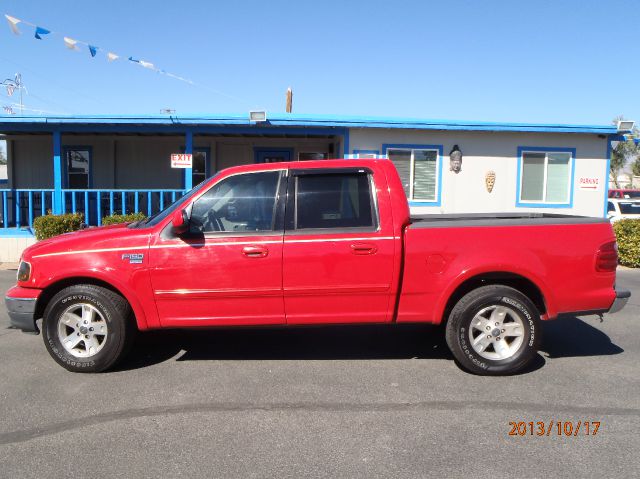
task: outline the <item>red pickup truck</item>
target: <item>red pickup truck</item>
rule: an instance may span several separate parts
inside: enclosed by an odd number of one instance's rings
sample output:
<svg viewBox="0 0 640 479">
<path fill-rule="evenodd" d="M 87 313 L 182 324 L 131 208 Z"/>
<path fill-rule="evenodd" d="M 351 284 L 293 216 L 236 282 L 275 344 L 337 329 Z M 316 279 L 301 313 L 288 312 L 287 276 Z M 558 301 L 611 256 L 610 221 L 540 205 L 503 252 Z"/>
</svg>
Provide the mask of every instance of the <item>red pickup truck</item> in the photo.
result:
<svg viewBox="0 0 640 479">
<path fill-rule="evenodd" d="M 563 314 L 597 314 L 621 310 L 631 293 L 614 289 L 618 253 L 611 225 L 606 219 L 543 214 L 443 215 L 411 216 L 402 183 L 393 164 L 387 160 L 328 160 L 264 164 L 230 168 L 205 181 L 159 214 L 138 223 L 87 229 L 39 242 L 25 250 L 19 267 L 17 285 L 7 292 L 6 303 L 13 327 L 37 334 L 39 317 L 45 344 L 52 357 L 69 371 L 96 372 L 108 369 L 126 353 L 136 331 L 164 328 L 426 322 L 435 324 L 446 323 L 446 340 L 455 358 L 463 368 L 478 374 L 508 374 L 523 368 L 537 352 L 541 337 L 541 320 L 555 319 Z"/>
</svg>

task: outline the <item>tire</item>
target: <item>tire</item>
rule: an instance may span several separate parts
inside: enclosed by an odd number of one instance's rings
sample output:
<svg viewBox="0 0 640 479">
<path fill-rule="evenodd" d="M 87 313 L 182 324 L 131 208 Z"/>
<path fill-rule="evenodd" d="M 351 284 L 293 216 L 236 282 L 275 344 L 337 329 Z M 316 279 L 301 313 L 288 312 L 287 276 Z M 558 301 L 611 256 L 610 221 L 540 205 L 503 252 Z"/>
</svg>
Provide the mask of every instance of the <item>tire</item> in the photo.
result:
<svg viewBox="0 0 640 479">
<path fill-rule="evenodd" d="M 62 290 L 52 298 L 45 309 L 43 323 L 43 339 L 48 352 L 58 364 L 72 372 L 102 372 L 113 366 L 127 353 L 136 330 L 133 323 L 132 311 L 127 301 L 120 295 L 106 288 L 87 284 L 70 286 Z"/>
<path fill-rule="evenodd" d="M 541 326 L 540 313 L 532 302 L 524 295 L 515 289 L 501 285 L 490 285 L 478 288 L 463 296 L 454 307 L 449 317 L 446 329 L 446 341 L 454 357 L 463 368 L 472 373 L 482 375 L 506 375 L 515 373 L 525 367 L 536 356 L 541 340 Z"/>
</svg>

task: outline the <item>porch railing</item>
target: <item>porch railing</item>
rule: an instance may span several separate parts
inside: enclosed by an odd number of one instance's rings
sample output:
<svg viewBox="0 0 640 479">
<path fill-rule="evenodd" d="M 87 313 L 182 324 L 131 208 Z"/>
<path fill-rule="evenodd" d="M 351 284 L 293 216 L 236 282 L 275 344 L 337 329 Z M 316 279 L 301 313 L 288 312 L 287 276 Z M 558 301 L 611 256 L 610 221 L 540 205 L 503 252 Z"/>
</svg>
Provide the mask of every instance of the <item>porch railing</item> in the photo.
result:
<svg viewBox="0 0 640 479">
<path fill-rule="evenodd" d="M 0 189 L 0 226 L 4 229 L 12 228 L 31 227 L 35 217 L 47 214 L 48 211 L 52 209 L 54 190 L 50 189 Z"/>
<path fill-rule="evenodd" d="M 141 212 L 148 216 L 154 215 L 185 194 L 183 190 L 148 189 L 142 190 L 114 190 L 110 189 L 102 190 L 80 190 L 64 189 L 62 193 L 62 201 L 61 210 L 66 213 L 83 213 L 85 223 L 91 226 L 97 226 L 101 225 L 103 217 L 113 214 L 125 214 Z M 11 228 L 32 227 L 34 218 L 46 214 L 53 209 L 54 190 L 50 189 L 31 190 L 27 189 L 1 189 L 0 194 L 0 226 L 5 229 Z"/>
</svg>

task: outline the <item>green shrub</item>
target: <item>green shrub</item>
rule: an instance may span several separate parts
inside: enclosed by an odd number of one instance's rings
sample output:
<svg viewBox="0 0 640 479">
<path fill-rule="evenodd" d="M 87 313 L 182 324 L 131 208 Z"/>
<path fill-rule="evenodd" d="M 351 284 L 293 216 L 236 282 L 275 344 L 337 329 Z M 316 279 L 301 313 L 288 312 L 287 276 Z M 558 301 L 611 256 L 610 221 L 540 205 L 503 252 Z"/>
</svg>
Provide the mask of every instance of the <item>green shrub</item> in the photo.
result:
<svg viewBox="0 0 640 479">
<path fill-rule="evenodd" d="M 49 238 L 65 233 L 80 230 L 82 226 L 84 217 L 82 213 L 71 213 L 59 215 L 52 215 L 50 211 L 48 215 L 36 217 L 33 221 L 33 228 L 35 232 L 36 239 L 41 240 Z"/>
<path fill-rule="evenodd" d="M 640 219 L 623 219 L 612 224 L 616 235 L 618 247 L 619 263 L 625 266 L 632 267 L 640 267 Z"/>
<path fill-rule="evenodd" d="M 123 223 L 127 223 L 144 220 L 147 216 L 143 213 L 139 212 L 137 213 L 132 213 L 123 215 L 119 214 L 115 214 L 102 218 L 102 225 L 110 225 Z"/>
</svg>

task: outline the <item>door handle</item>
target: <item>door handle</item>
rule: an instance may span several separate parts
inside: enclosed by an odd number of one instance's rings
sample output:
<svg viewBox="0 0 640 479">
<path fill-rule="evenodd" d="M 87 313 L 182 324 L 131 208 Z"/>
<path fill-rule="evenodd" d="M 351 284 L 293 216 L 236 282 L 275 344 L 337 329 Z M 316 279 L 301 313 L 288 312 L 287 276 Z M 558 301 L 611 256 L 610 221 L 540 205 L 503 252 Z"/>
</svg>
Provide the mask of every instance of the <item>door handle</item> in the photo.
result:
<svg viewBox="0 0 640 479">
<path fill-rule="evenodd" d="M 358 255 L 369 255 L 377 253 L 377 248 L 375 245 L 367 243 L 355 243 L 351 245 L 351 253 Z"/>
<path fill-rule="evenodd" d="M 249 258 L 262 258 L 268 256 L 268 249 L 263 246 L 245 246 L 242 250 L 243 255 Z"/>
</svg>

